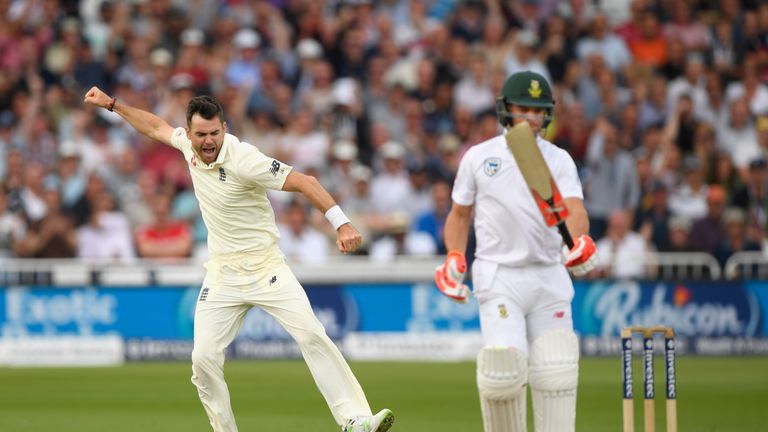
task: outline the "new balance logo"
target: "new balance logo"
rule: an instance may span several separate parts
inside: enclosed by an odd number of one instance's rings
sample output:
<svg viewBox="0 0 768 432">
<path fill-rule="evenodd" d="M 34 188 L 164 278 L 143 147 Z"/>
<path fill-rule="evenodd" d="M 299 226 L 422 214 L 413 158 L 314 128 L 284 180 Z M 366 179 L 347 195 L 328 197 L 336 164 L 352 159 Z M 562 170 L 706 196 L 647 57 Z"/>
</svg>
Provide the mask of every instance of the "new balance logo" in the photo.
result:
<svg viewBox="0 0 768 432">
<path fill-rule="evenodd" d="M 203 288 L 200 294 L 198 301 L 201 302 L 206 301 L 208 296 L 209 290 L 209 288 L 205 287 L 207 288 Z"/>
<path fill-rule="evenodd" d="M 281 165 L 279 161 L 273 160 L 271 167 L 269 171 L 273 176 L 276 176 L 279 170 Z"/>
<path fill-rule="evenodd" d="M 223 168 L 219 168 L 219 180 L 223 182 L 226 182 L 226 173 L 224 169 Z"/>
</svg>

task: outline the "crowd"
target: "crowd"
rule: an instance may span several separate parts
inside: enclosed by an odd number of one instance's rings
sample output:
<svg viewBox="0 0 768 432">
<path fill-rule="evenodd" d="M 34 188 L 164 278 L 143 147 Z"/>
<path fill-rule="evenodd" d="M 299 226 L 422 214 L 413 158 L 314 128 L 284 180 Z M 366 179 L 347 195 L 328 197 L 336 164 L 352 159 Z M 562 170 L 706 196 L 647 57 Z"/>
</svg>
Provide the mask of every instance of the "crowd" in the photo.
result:
<svg viewBox="0 0 768 432">
<path fill-rule="evenodd" d="M 0 257 L 75 257 L 127 260 L 136 257 L 200 257 L 207 237 L 184 161 L 175 149 L 142 138 L 112 113 L 83 105 L 85 90 L 96 85 L 129 104 L 158 114 L 174 126 L 184 126 L 186 102 L 195 94 L 213 94 L 223 105 L 229 131 L 271 156 L 319 178 L 366 236 L 364 252 L 374 259 L 446 253 L 441 237 L 457 163 L 468 148 L 500 132 L 493 102 L 507 76 L 519 70 L 534 70 L 551 80 L 556 101 L 554 119 L 545 136 L 575 158 L 585 190 L 585 203 L 603 264 L 652 250 L 708 252 L 723 263 L 733 252 L 765 248 L 768 220 L 768 4 L 754 0 L 325 0 L 187 0 L 0 0 Z M 289 193 L 271 194 L 280 227 L 282 248 L 290 258 L 317 262 L 334 252 L 326 220 Z M 617 267 L 615 276 L 641 276 L 643 265 Z"/>
</svg>

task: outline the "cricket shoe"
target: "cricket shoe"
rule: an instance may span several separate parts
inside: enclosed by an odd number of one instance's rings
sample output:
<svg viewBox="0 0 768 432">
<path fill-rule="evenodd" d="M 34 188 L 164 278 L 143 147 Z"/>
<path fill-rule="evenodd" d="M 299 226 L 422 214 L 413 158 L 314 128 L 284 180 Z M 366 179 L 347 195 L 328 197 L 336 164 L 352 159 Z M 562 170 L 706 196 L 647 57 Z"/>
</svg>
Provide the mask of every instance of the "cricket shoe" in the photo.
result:
<svg viewBox="0 0 768 432">
<path fill-rule="evenodd" d="M 384 409 L 372 416 L 361 416 L 355 417 L 349 420 L 342 430 L 342 432 L 388 432 L 394 422 L 394 414 L 388 409 Z"/>
</svg>

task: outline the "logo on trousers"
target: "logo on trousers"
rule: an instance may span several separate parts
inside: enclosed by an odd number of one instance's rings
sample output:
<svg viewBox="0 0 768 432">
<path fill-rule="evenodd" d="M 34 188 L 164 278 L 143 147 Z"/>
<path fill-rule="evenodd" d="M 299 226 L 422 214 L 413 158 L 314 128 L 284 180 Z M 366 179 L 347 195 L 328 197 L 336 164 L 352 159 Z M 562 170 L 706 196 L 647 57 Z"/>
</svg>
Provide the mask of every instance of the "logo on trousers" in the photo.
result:
<svg viewBox="0 0 768 432">
<path fill-rule="evenodd" d="M 204 288 L 203 288 L 200 294 L 198 301 L 201 302 L 206 301 L 208 296 L 209 290 L 210 289 L 206 287 Z"/>
</svg>

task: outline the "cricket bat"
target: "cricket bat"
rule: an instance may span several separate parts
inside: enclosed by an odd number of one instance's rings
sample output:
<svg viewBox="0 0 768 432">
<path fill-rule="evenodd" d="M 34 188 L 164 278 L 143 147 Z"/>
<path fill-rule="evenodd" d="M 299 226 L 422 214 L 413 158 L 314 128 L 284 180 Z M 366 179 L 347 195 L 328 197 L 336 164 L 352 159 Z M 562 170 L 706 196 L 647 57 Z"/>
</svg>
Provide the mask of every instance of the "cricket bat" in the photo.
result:
<svg viewBox="0 0 768 432">
<path fill-rule="evenodd" d="M 544 159 L 539 149 L 530 126 L 527 122 L 521 122 L 508 130 L 505 134 L 507 145 L 514 157 L 530 191 L 547 225 L 557 227 L 565 243 L 570 250 L 574 245 L 572 237 L 565 223 L 568 213 L 567 207 Z"/>
</svg>

